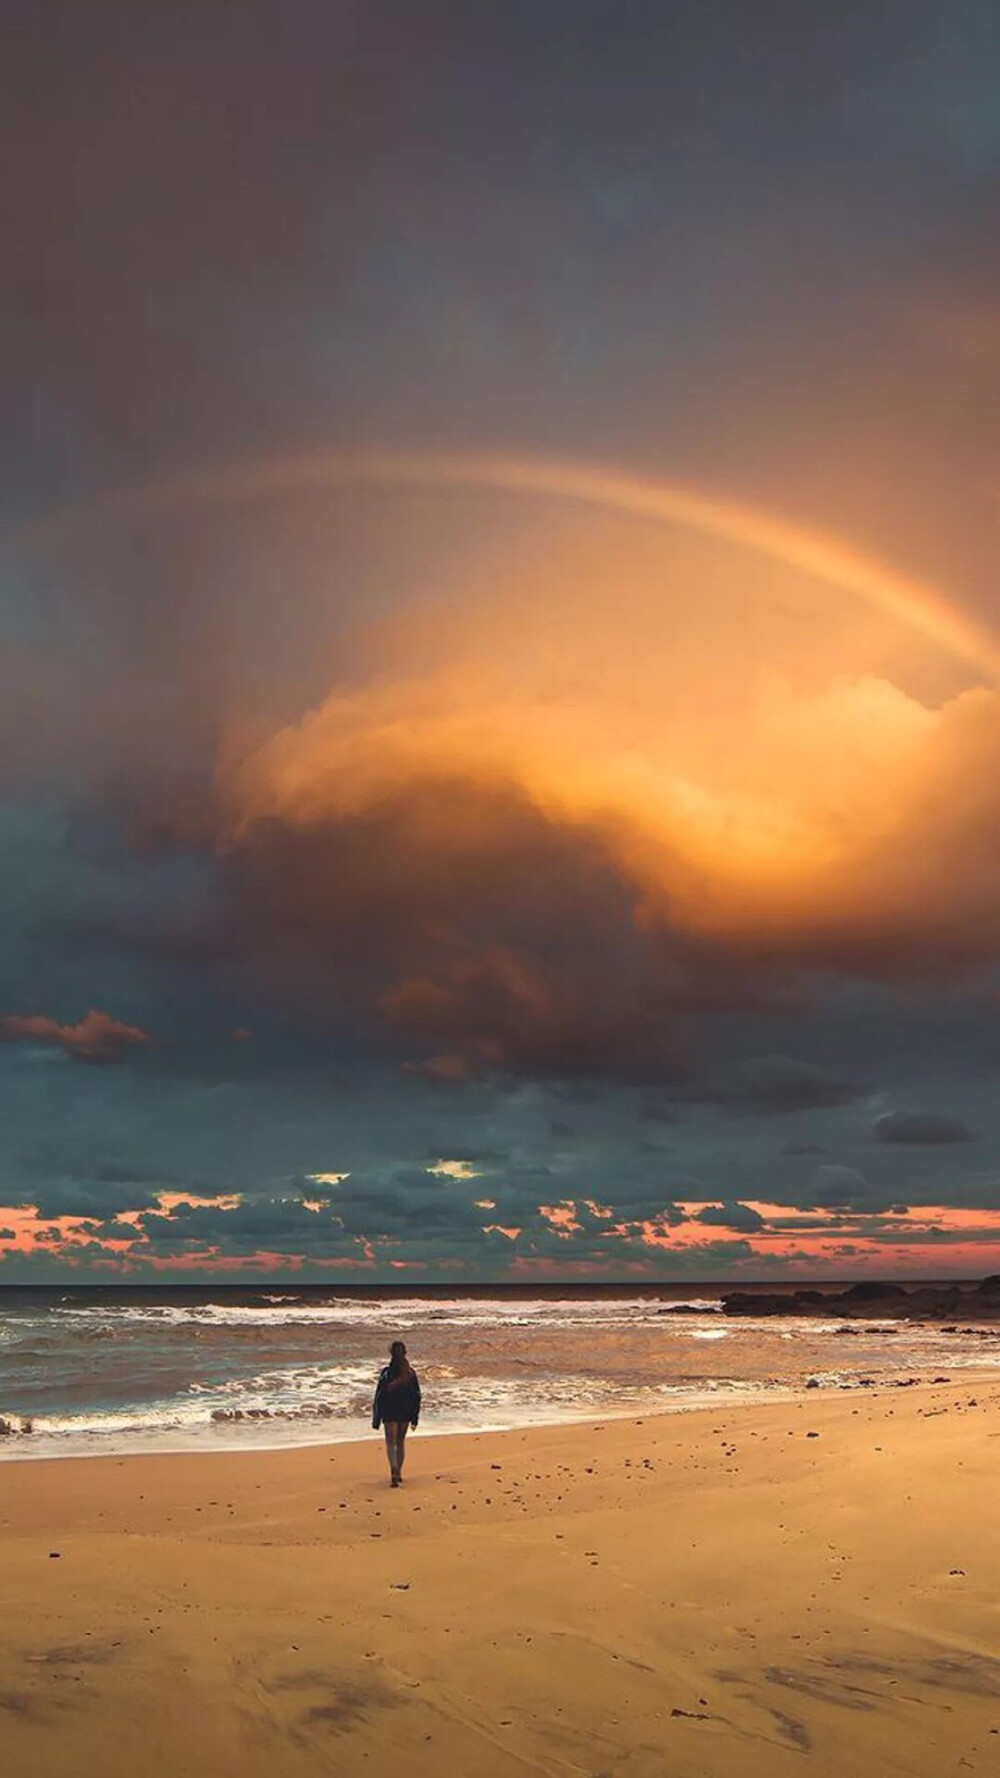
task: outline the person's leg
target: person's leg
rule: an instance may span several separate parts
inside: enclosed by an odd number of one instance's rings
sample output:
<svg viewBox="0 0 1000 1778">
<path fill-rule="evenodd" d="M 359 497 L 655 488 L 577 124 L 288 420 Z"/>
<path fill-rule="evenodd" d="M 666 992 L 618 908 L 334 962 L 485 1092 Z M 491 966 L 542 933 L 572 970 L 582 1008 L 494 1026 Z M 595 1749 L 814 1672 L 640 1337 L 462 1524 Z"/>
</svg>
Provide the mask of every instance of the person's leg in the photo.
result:
<svg viewBox="0 0 1000 1778">
<path fill-rule="evenodd" d="M 397 1445 L 396 1472 L 401 1480 L 405 1451 L 406 1436 L 408 1428 L 406 1422 L 400 1422 L 397 1427 Z"/>
<path fill-rule="evenodd" d="M 384 1425 L 384 1430 L 386 1450 L 391 1476 L 395 1478 L 397 1471 L 397 1427 L 395 1423 L 386 1421 Z"/>
</svg>

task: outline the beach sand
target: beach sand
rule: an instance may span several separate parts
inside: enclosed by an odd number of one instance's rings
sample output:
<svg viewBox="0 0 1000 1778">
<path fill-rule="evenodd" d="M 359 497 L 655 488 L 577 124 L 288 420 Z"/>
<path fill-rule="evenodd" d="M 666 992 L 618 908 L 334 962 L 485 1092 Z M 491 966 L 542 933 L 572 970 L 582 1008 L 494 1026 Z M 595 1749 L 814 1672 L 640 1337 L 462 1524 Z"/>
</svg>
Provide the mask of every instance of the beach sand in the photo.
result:
<svg viewBox="0 0 1000 1778">
<path fill-rule="evenodd" d="M 800 1401 L 494 1435 L 410 1438 L 405 1487 L 389 1490 L 381 1442 L 276 1452 L 8 1462 L 0 1466 L 0 1765 L 6 1778 L 296 1778 L 319 1773 L 516 1778 L 529 1774 L 696 1778 L 814 1773 L 818 1777 L 1000 1771 L 1000 1380 L 964 1373 L 947 1385 L 812 1392 Z"/>
</svg>

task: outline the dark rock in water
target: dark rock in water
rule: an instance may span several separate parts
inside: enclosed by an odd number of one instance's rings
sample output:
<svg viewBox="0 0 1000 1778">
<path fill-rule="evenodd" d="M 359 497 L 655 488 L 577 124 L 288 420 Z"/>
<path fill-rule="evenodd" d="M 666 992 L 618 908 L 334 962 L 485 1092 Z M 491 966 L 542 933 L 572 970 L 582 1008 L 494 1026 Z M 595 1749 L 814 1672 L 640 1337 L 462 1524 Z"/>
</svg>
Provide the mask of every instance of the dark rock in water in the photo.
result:
<svg viewBox="0 0 1000 1778">
<path fill-rule="evenodd" d="M 9 1436 L 13 1434 L 14 1430 L 13 1424 L 5 1418 L 0 1418 L 0 1436 Z"/>
<path fill-rule="evenodd" d="M 903 1286 L 873 1281 L 864 1281 L 851 1286 L 842 1294 L 843 1300 L 869 1302 L 904 1298 L 909 1294 Z"/>
<path fill-rule="evenodd" d="M 907 1287 L 890 1282 L 864 1281 L 838 1291 L 797 1290 L 782 1294 L 744 1290 L 731 1292 L 722 1298 L 722 1310 L 726 1315 L 746 1317 L 819 1315 L 826 1319 L 955 1321 L 955 1315 L 970 1314 L 981 1320 L 1000 1320 L 1000 1275 L 969 1286 L 950 1284 Z M 884 1334 L 896 1330 L 867 1328 L 863 1332 Z M 990 1338 L 990 1330 L 962 1329 Z"/>
<path fill-rule="evenodd" d="M 797 1312 L 794 1295 L 778 1295 L 741 1292 L 733 1292 L 723 1297 L 723 1312 L 728 1315 L 745 1316 L 768 1316 L 793 1315 Z"/>
<path fill-rule="evenodd" d="M 811 1390 L 820 1388 L 820 1384 L 818 1379 L 812 1377 L 807 1380 L 805 1388 Z"/>
<path fill-rule="evenodd" d="M 690 1304 L 679 1304 L 662 1306 L 655 1312 L 660 1315 L 703 1316 L 707 1313 L 713 1313 L 714 1311 L 696 1307 Z"/>
</svg>

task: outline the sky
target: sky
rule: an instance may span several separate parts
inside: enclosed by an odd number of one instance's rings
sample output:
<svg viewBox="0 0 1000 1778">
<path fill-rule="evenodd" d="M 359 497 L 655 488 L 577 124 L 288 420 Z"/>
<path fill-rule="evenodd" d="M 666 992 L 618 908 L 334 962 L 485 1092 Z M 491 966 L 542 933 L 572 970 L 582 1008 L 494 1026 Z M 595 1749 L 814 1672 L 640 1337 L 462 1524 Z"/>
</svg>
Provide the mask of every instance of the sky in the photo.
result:
<svg viewBox="0 0 1000 1778">
<path fill-rule="evenodd" d="M 997 584 L 1000 380 L 1000 13 L 985 1 L 461 0 L 63 5 L 16 5 L 5 33 L 0 491 L 0 1282 L 281 1278 L 407 1282 L 979 1275 L 1000 1269 L 1000 593 Z"/>
</svg>

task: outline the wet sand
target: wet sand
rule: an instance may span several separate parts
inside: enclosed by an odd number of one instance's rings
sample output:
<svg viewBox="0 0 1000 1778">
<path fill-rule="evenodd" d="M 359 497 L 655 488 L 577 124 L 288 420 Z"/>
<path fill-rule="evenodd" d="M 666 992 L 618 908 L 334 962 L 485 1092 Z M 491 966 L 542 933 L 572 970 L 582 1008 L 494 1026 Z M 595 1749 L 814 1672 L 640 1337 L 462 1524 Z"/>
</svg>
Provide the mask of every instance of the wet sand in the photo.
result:
<svg viewBox="0 0 1000 1778">
<path fill-rule="evenodd" d="M 528 1773 L 610 1778 L 927 1775 L 1000 1769 L 1000 1380 L 964 1372 L 947 1385 L 811 1392 L 800 1401 L 493 1435 L 410 1439 L 404 1488 L 389 1490 L 380 1441 L 279 1452 L 0 1463 L 0 1760 L 6 1778 L 297 1778 L 321 1772 L 505 1778 Z"/>
</svg>

